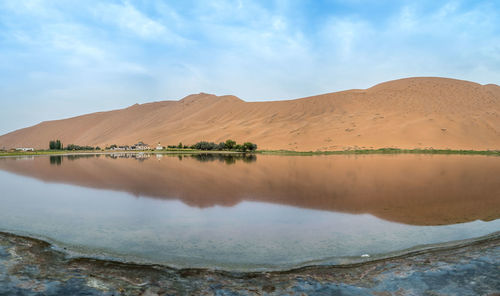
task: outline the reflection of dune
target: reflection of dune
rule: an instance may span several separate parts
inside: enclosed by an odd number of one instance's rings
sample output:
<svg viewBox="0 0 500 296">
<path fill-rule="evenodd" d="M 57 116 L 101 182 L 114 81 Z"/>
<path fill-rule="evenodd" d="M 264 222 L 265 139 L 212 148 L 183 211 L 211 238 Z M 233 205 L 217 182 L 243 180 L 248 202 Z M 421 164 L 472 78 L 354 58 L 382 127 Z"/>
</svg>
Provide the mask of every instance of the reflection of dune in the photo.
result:
<svg viewBox="0 0 500 296">
<path fill-rule="evenodd" d="M 69 119 L 44 122 L 38 125 L 0 136 L 0 147 L 24 147 L 47 148 L 48 142 L 56 136 L 66 144 L 97 145 L 102 147 L 113 144 L 132 144 L 141 139 L 153 145 L 160 141 L 163 145 L 180 143 L 191 144 L 201 140 L 220 141 L 232 138 L 239 142 L 252 141 L 264 149 L 313 150 L 341 150 L 349 148 L 377 148 L 384 147 L 473 149 L 477 150 L 496 149 L 500 148 L 500 87 L 496 85 L 482 85 L 470 82 L 443 78 L 409 78 L 383 83 L 365 90 L 351 90 L 286 101 L 258 102 L 245 102 L 233 96 L 218 96 L 206 94 L 191 95 L 179 101 L 166 101 L 132 106 L 124 109 L 90 114 Z"/>
<path fill-rule="evenodd" d="M 306 208 L 353 213 L 368 213 L 387 220 L 418 225 L 450 224 L 478 220 L 490 220 L 500 218 L 500 157 L 441 155 L 385 155 L 288 157 L 259 155 L 256 162 L 237 161 L 228 163 L 223 161 L 200 161 L 192 157 L 165 156 L 160 160 L 153 158 L 140 162 L 132 158 L 115 159 L 104 156 L 71 160 L 64 157 L 59 165 L 51 165 L 48 157 L 37 157 L 31 161 L 19 161 L 7 158 L 0 159 L 0 169 L 50 182 L 59 182 L 95 188 L 125 191 L 135 195 L 169 199 L 179 199 L 190 206 L 207 207 L 216 205 L 232 206 L 244 200 L 274 203 Z"/>
</svg>

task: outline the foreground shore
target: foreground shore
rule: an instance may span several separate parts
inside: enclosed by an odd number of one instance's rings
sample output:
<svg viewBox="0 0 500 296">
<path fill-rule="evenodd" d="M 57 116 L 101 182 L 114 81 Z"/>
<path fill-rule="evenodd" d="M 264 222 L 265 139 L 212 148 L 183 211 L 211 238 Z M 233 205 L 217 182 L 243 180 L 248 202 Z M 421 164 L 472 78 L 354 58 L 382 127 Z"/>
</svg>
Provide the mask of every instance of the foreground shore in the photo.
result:
<svg viewBox="0 0 500 296">
<path fill-rule="evenodd" d="M 500 291 L 500 232 L 472 242 L 429 250 L 389 259 L 344 266 L 312 266 L 289 271 L 240 273 L 199 269 L 173 269 L 163 266 L 130 264 L 82 258 L 70 259 L 47 243 L 39 240 L 0 232 L 0 295 L 189 295 L 197 294 L 210 295 L 272 295 L 295 294 L 322 295 L 436 295 L 497 295 Z"/>
</svg>

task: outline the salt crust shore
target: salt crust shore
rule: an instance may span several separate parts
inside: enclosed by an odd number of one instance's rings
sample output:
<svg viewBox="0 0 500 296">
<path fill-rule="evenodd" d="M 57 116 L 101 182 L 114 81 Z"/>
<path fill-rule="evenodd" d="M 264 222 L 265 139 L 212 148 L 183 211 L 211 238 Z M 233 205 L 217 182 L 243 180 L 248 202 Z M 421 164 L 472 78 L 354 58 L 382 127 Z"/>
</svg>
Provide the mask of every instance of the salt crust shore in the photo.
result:
<svg viewBox="0 0 500 296">
<path fill-rule="evenodd" d="M 311 266 L 288 271 L 272 272 L 253 272 L 243 273 L 197 269 L 174 269 L 162 266 L 122 263 L 85 258 L 70 259 L 63 253 L 55 250 L 50 244 L 36 239 L 0 232 L 0 295 L 199 295 L 300 295 L 304 294 L 311 295 L 500 295 L 500 232 L 466 243 L 428 250 L 388 259 L 343 266 Z"/>
</svg>

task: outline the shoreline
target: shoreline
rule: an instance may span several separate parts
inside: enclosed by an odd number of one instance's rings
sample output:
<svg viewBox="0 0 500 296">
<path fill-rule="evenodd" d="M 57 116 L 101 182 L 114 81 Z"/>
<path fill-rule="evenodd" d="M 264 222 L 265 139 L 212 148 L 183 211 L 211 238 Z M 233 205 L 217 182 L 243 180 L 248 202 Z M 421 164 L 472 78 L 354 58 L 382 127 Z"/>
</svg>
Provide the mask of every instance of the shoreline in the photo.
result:
<svg viewBox="0 0 500 296">
<path fill-rule="evenodd" d="M 496 294 L 500 289 L 498 265 L 500 261 L 500 233 L 483 237 L 472 242 L 427 250 L 390 258 L 340 266 L 316 265 L 281 271 L 247 272 L 235 272 L 219 270 L 194 268 L 176 269 L 161 265 L 145 265 L 88 258 L 70 258 L 47 242 L 35 238 L 0 232 L 0 293 L 25 295 L 36 292 L 48 295 L 64 294 L 79 295 L 134 295 L 146 293 L 150 295 L 173 294 L 239 294 L 258 295 L 264 293 L 271 295 L 311 293 L 371 295 L 375 292 L 384 292 L 401 293 L 401 290 L 422 295 L 428 288 L 447 294 Z"/>
<path fill-rule="evenodd" d="M 114 151 L 110 150 L 102 151 L 85 150 L 79 151 L 69 151 L 65 150 L 55 151 L 46 151 L 24 152 L 0 152 L 0 157 L 19 156 L 30 156 L 53 155 L 65 156 L 68 155 L 95 155 L 118 154 L 141 154 L 139 153 L 148 154 L 174 154 L 172 155 L 181 154 L 243 154 L 245 153 L 250 154 L 250 152 L 232 151 L 211 151 L 183 149 L 184 150 L 165 150 L 161 151 L 153 150 L 120 150 Z"/>
<path fill-rule="evenodd" d="M 500 150 L 464 150 L 442 149 L 411 149 L 389 148 L 381 148 L 377 149 L 358 149 L 346 150 L 324 151 L 304 151 L 282 150 L 260 150 L 256 151 L 257 154 L 274 155 L 292 155 L 290 156 L 299 155 L 307 156 L 312 155 L 331 155 L 372 154 L 443 154 L 466 155 L 483 155 L 500 156 Z"/>
<path fill-rule="evenodd" d="M 31 152 L 0 152 L 0 157 L 13 156 L 25 156 L 48 155 L 77 155 L 100 154 L 113 154 L 124 153 L 137 154 L 141 153 L 154 154 L 251 154 L 274 155 L 300 156 L 321 155 L 352 155 L 357 154 L 361 155 L 372 154 L 430 154 L 453 155 L 477 155 L 500 156 L 500 150 L 464 150 L 442 149 L 411 149 L 389 148 L 380 148 L 378 149 L 359 149 L 345 150 L 319 151 L 305 151 L 283 150 L 259 150 L 251 152 L 238 151 L 212 150 L 173 149 L 169 150 L 107 150 L 103 151 L 85 150 L 78 151 L 58 150 L 57 151 L 43 150 Z"/>
<path fill-rule="evenodd" d="M 97 261 L 118 263 L 127 265 L 142 266 L 146 267 L 152 266 L 181 271 L 186 270 L 214 271 L 241 274 L 272 273 L 293 273 L 303 270 L 319 268 L 350 268 L 359 267 L 367 264 L 371 264 L 416 256 L 428 253 L 433 253 L 468 247 L 493 241 L 498 241 L 500 244 L 500 230 L 483 236 L 459 240 L 430 244 L 419 245 L 404 249 L 381 254 L 371 254 L 368 258 L 358 257 L 352 257 L 352 261 L 343 263 L 332 263 L 336 257 L 331 257 L 307 261 L 286 267 L 268 267 L 236 268 L 225 268 L 220 266 L 202 267 L 183 267 L 167 264 L 136 260 L 126 257 L 122 257 L 105 253 L 97 254 L 90 251 L 86 252 L 74 250 L 74 246 L 60 244 L 45 237 L 5 230 L 0 230 L 0 237 L 5 236 L 15 237 L 24 240 L 32 240 L 49 246 L 51 250 L 63 254 L 65 258 L 72 260 L 93 260 Z"/>
</svg>

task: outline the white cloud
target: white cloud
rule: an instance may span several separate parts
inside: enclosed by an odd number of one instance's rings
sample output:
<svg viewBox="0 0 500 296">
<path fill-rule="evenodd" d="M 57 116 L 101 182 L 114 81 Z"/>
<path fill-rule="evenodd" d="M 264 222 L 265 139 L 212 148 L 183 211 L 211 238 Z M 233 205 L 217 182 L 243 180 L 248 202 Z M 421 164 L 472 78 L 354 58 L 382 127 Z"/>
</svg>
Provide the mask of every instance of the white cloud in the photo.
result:
<svg viewBox="0 0 500 296">
<path fill-rule="evenodd" d="M 500 81 L 500 43 L 499 12 L 487 1 L 479 5 L 457 1 L 429 5 L 425 2 L 415 2 L 383 11 L 381 18 L 356 12 L 321 11 L 313 15 L 307 14 L 307 6 L 297 8 L 296 2 L 220 1 L 195 1 L 188 4 L 163 1 L 123 1 L 107 2 L 92 0 L 72 3 L 28 0 L 10 1 L 0 1 L 0 73 L 5 73 L 0 80 L 0 99 L 8 98 L 23 102 L 47 102 L 64 105 L 68 111 L 73 103 L 83 112 L 109 109 L 158 99 L 175 99 L 200 91 L 237 95 L 247 100 L 287 99 L 351 88 L 365 88 L 382 81 L 408 76 L 448 76 L 487 83 Z M 62 113 L 51 113 L 47 110 L 39 119 L 60 118 Z M 10 121 L 0 116 L 0 126 L 5 130 Z M 345 1 L 344 6 L 364 5 Z"/>
<path fill-rule="evenodd" d="M 106 22 L 114 24 L 124 31 L 135 35 L 141 38 L 153 40 L 157 42 L 176 43 L 180 44 L 186 42 L 186 39 L 173 32 L 166 26 L 160 22 L 149 17 L 142 13 L 131 4 L 127 2 L 123 4 L 102 4 L 97 6 L 94 10 L 94 15 Z"/>
<path fill-rule="evenodd" d="M 55 25 L 50 25 L 43 28 L 43 33 L 47 39 L 49 46 L 59 51 L 68 52 L 73 61 L 81 61 L 100 62 L 104 61 L 107 55 L 106 51 L 90 40 L 87 39 L 85 29 L 71 24 L 57 24 Z M 77 63 L 81 65 L 83 63 Z"/>
<path fill-rule="evenodd" d="M 459 5 L 457 2 L 453 1 L 445 4 L 440 8 L 434 16 L 435 17 L 438 19 L 443 19 L 455 13 L 459 7 Z"/>
<path fill-rule="evenodd" d="M 412 31 L 418 28 L 418 21 L 416 18 L 414 8 L 409 6 L 404 6 L 401 10 L 400 14 L 399 14 L 397 22 L 394 24 L 396 29 L 397 28 L 404 31 Z"/>
<path fill-rule="evenodd" d="M 333 56 L 337 59 L 348 60 L 351 58 L 356 58 L 356 54 L 359 54 L 360 49 L 363 49 L 364 46 L 373 42 L 373 29 L 367 22 L 348 18 L 330 18 L 323 26 L 316 38 L 319 42 L 318 44 L 322 46 L 323 54 Z"/>
</svg>

